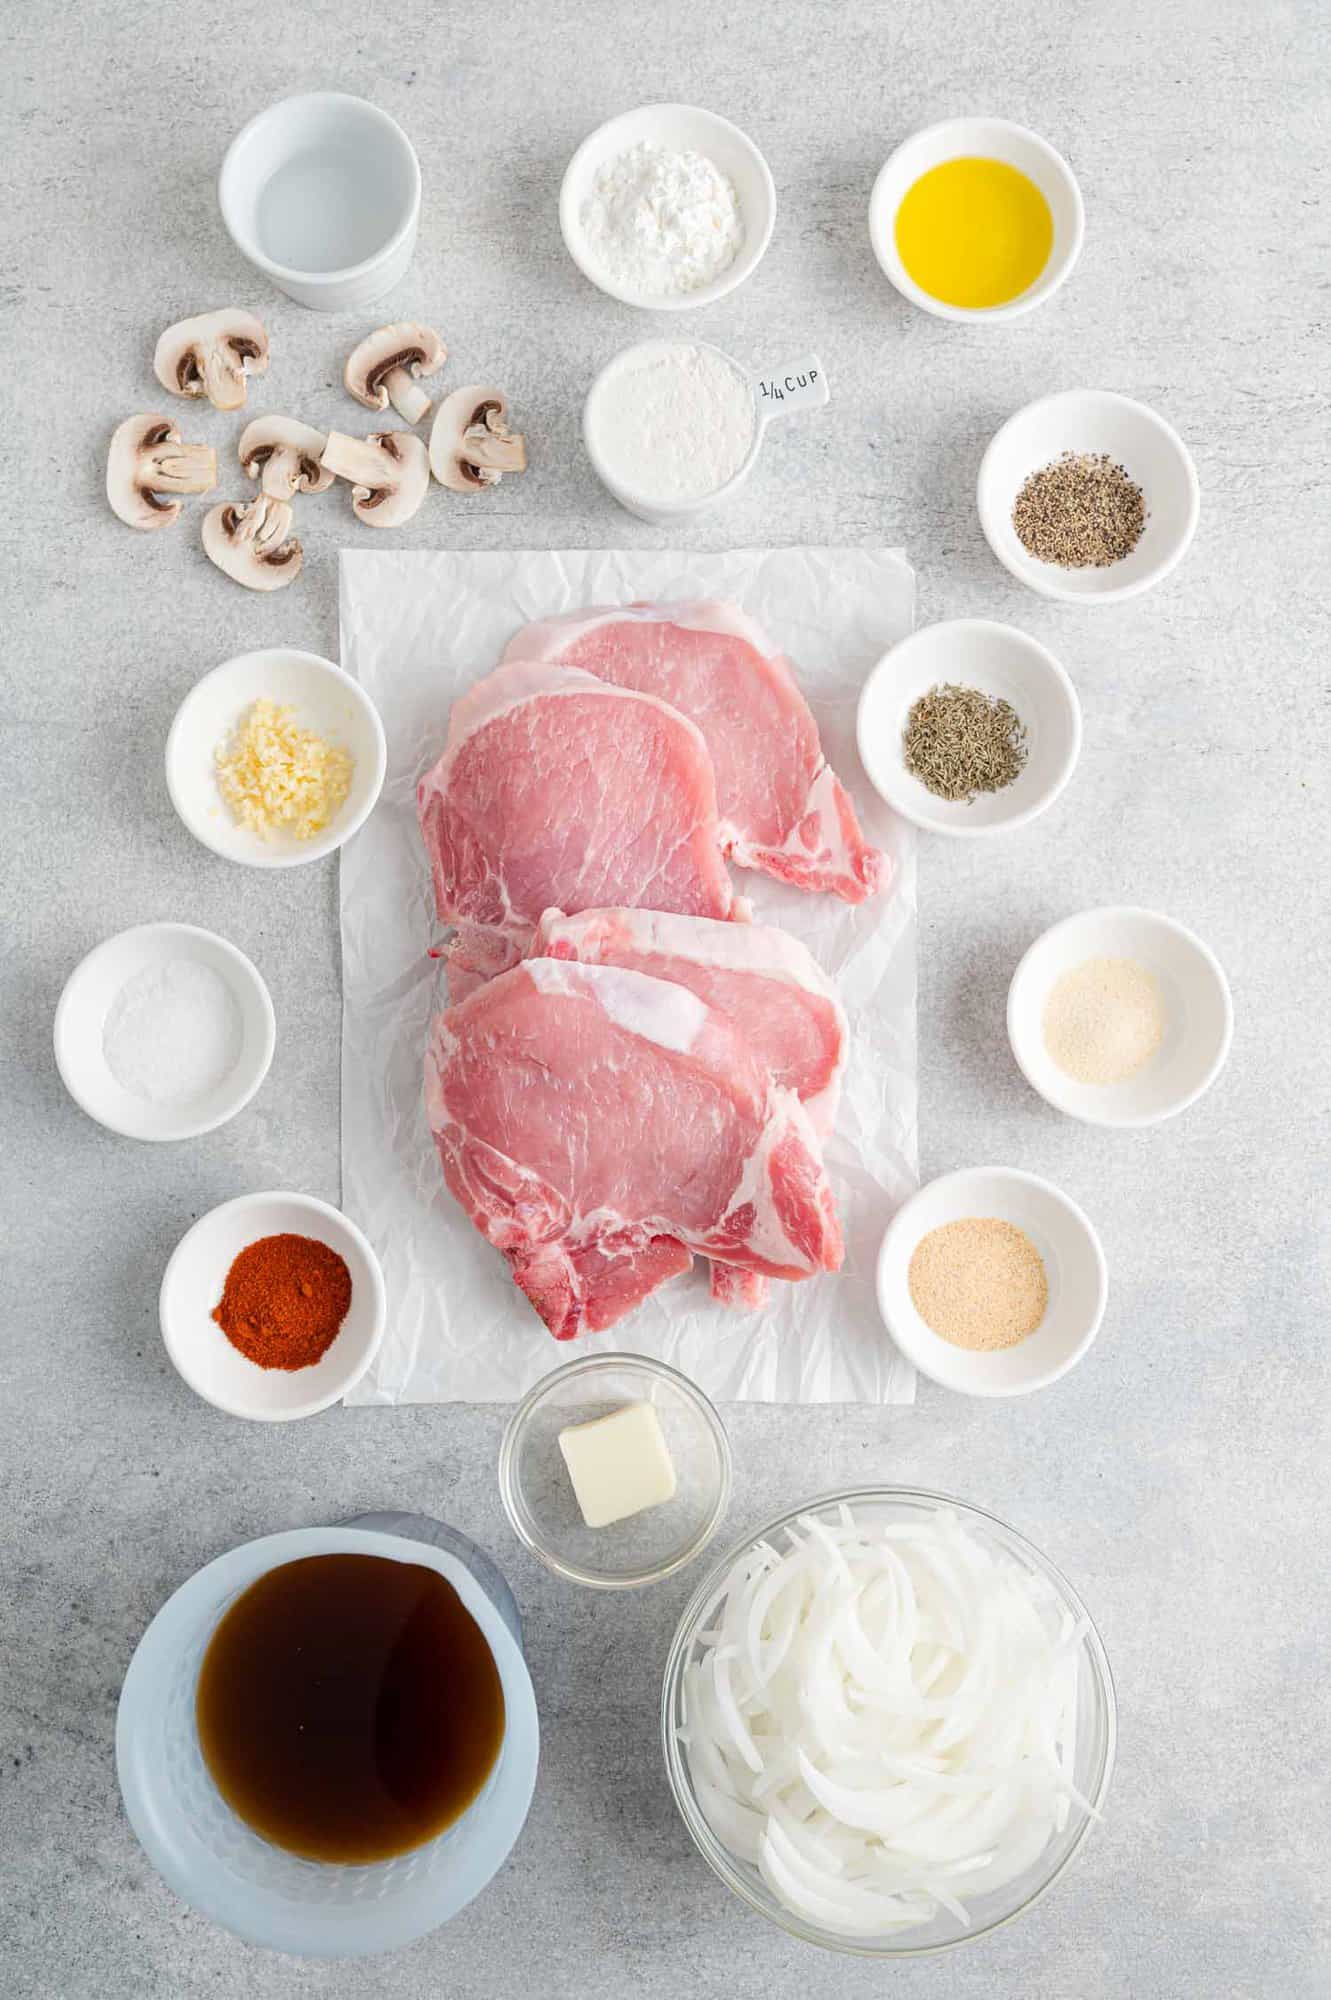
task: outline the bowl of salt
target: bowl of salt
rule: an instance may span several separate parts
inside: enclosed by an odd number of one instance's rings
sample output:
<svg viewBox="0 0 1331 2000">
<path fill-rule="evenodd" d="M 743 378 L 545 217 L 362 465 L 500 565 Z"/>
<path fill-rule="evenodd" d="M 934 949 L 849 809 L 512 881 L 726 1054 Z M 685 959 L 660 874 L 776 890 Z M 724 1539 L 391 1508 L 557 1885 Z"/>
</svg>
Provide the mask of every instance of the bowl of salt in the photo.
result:
<svg viewBox="0 0 1331 2000">
<path fill-rule="evenodd" d="M 83 959 L 65 983 L 54 1021 L 54 1052 L 59 1073 L 71 1096 L 89 1116 L 120 1136 L 147 1141 L 172 1141 L 198 1136 L 225 1124 L 252 1099 L 266 1076 L 275 1047 L 275 1014 L 267 987 L 251 960 L 221 936 L 191 925 L 165 922 L 139 926 L 105 940 Z"/>
</svg>

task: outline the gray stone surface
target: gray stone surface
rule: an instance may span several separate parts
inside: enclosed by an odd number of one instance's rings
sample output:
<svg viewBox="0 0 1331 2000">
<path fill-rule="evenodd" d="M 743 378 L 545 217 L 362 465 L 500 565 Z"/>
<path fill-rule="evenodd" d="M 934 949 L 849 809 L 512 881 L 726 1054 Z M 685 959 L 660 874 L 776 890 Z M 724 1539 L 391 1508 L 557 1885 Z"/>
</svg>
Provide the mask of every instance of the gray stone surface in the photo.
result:
<svg viewBox="0 0 1331 2000">
<path fill-rule="evenodd" d="M 340 1 L 203 10 L 114 1 L 6 10 L 0 195 L 7 492 L 0 524 L 8 683 L 0 772 L 5 827 L 3 1481 L 0 1652 L 0 1984 L 8 2000 L 481 1995 L 922 1995 L 958 2000 L 1315 2000 L 1331 1991 L 1327 1890 L 1327 1296 L 1325 1287 L 1327 691 L 1326 146 L 1331 37 L 1317 0 L 1253 10 L 1240 0 L 818 6 L 464 4 L 403 14 Z M 919 565 L 922 618 L 981 612 L 1023 624 L 1064 658 L 1086 708 L 1082 766 L 1057 809 L 1011 840 L 922 848 L 921 1132 L 925 1173 L 988 1158 L 1043 1170 L 1084 1203 L 1104 1232 L 1113 1288 L 1102 1339 L 1069 1381 L 1028 1402 L 987 1407 L 924 1388 L 913 1411 L 737 1409 L 735 1533 L 798 1492 L 872 1476 L 950 1487 L 1011 1517 L 1079 1580 L 1101 1624 L 1118 1679 L 1123 1737 L 1108 1823 L 1076 1872 L 1024 1921 L 974 1950 L 888 1972 L 803 1951 L 731 1903 L 693 1854 L 670 1805 L 654 1739 L 659 1665 L 688 1581 L 613 1603 L 560 1589 L 512 1545 L 493 1477 L 500 1409 L 362 1410 L 272 1429 L 227 1420 L 191 1398 L 163 1356 L 155 1293 L 167 1252 L 192 1218 L 235 1191 L 276 1183 L 338 1197 L 338 953 L 332 864 L 264 877 L 213 860 L 176 823 L 161 780 L 162 737 L 183 691 L 216 660 L 275 638 L 335 651 L 335 549 L 372 541 L 335 494 L 305 506 L 306 577 L 280 598 L 248 597 L 206 566 L 196 526 L 135 538 L 104 510 L 101 460 L 114 422 L 160 401 L 148 369 L 154 335 L 172 317 L 233 299 L 259 309 L 273 332 L 273 369 L 251 401 L 321 422 L 355 416 L 335 385 L 354 323 L 306 316 L 248 273 L 220 227 L 211 182 L 227 138 L 262 103 L 312 84 L 359 90 L 402 118 L 422 154 L 427 200 L 416 274 L 382 310 L 436 318 L 452 347 L 451 380 L 499 376 L 532 439 L 532 475 L 477 503 L 438 494 L 403 539 L 420 548 L 659 541 L 600 494 L 576 444 L 580 393 L 600 360 L 647 324 L 589 289 L 564 259 L 553 216 L 560 167 L 585 130 L 631 102 L 673 95 L 732 114 L 768 150 L 781 201 L 773 249 L 744 291 L 689 323 L 751 362 L 816 345 L 835 388 L 830 411 L 775 432 L 760 474 L 731 513 L 697 528 L 698 545 L 903 540 Z M 198 1920 L 155 1879 L 119 1812 L 111 1751 L 117 1688 L 144 1623 L 193 1568 L 243 1537 L 383 1505 L 440 1513 L 500 1555 L 523 1607 L 547 1742 L 528 1830 L 493 1888 L 447 1931 L 372 1967 L 304 1964 L 251 1951 Z M 1232 975 L 1239 1031 L 1222 1084 L 1176 1125 L 1116 1136 L 1061 1121 L 1021 1084 L 1003 1040 L 1004 986 L 1021 947 L 1052 918 L 1103 899 L 1164 907 L 1206 935 Z M 1159 405 L 1193 444 L 1204 490 L 1203 526 L 1187 566 L 1156 595 L 1100 614 L 1058 609 L 1022 592 L 987 556 L 971 502 L 979 452 L 1001 417 L 1042 390 L 1111 385 Z M 50 1062 L 50 1018 L 66 972 L 104 934 L 163 915 L 213 925 L 256 957 L 279 1010 L 278 1057 L 255 1107 L 219 1135 L 162 1151 L 110 1138 L 66 1100 Z M 903 132 L 968 107 L 1002 111 L 1047 132 L 1077 166 L 1090 215 L 1082 265 L 1057 301 L 1005 331 L 955 330 L 907 310 L 870 261 L 863 216 L 874 170 Z M 186 426 L 229 450 L 238 425 L 215 414 Z"/>
</svg>

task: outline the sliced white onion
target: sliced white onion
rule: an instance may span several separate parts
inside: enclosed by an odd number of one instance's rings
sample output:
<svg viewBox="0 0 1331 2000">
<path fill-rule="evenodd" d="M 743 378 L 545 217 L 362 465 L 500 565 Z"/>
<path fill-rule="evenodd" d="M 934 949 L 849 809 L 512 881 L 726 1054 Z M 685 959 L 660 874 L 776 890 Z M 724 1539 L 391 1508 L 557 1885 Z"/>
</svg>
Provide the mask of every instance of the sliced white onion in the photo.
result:
<svg viewBox="0 0 1331 2000">
<path fill-rule="evenodd" d="M 843 1502 L 833 1514 L 800 1516 L 782 1549 L 760 1543 L 737 1562 L 710 1604 L 698 1650 L 683 1676 L 681 1740 L 702 1810 L 723 1845 L 758 1872 L 783 1905 L 835 1935 L 890 1935 L 947 1914 L 962 1927 L 970 1921 L 965 1900 L 1000 1888 L 1031 1867 L 1076 1812 L 1094 1811 L 1074 1784 L 1079 1658 L 1087 1621 L 1074 1621 L 1046 1579 L 987 1547 L 949 1511 L 909 1524 L 856 1515 Z"/>
</svg>

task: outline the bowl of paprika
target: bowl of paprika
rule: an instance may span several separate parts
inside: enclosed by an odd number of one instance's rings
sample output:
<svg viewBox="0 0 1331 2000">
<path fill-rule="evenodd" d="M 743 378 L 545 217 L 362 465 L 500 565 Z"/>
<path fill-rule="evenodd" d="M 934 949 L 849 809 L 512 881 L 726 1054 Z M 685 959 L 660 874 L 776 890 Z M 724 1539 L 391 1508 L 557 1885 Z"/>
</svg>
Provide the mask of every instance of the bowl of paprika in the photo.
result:
<svg viewBox="0 0 1331 2000">
<path fill-rule="evenodd" d="M 200 1218 L 180 1241 L 165 1270 L 160 1293 L 160 1323 L 167 1352 L 180 1375 L 203 1398 L 228 1414 L 272 1423 L 317 1414 L 343 1397 L 362 1378 L 377 1352 L 386 1322 L 386 1294 L 379 1260 L 361 1231 L 339 1210 L 313 1196 L 290 1192 L 265 1192 L 233 1198 Z"/>
</svg>

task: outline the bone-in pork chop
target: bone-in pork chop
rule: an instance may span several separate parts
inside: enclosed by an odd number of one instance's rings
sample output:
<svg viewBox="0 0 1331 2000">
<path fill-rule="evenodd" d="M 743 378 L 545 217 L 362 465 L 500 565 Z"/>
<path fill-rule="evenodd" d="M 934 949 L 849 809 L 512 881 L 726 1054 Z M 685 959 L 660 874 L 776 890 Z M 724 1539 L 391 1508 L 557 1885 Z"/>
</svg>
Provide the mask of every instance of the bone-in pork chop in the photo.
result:
<svg viewBox="0 0 1331 2000">
<path fill-rule="evenodd" d="M 610 1326 L 698 1252 L 750 1272 L 796 1280 L 840 1266 L 842 1237 L 814 1133 L 795 1093 L 779 1088 L 736 1025 L 682 986 L 619 967 L 533 958 L 482 986 L 433 1022 L 426 1060 L 426 1106 L 448 1186 L 479 1231 L 509 1259 L 516 1281 L 558 1339 Z"/>
<path fill-rule="evenodd" d="M 854 904 L 886 885 L 886 859 L 866 842 L 848 795 L 824 759 L 816 725 L 788 663 L 753 620 L 732 603 L 702 602 L 588 609 L 543 620 L 523 628 L 508 645 L 503 660 L 574 665 L 618 686 L 656 695 L 689 717 L 703 733 L 714 764 L 723 849 L 738 865 L 763 871 L 806 891 L 831 891 Z"/>
<path fill-rule="evenodd" d="M 726 919 L 734 894 L 720 846 L 712 765 L 702 736 L 691 722 L 660 700 L 560 665 L 518 664 L 499 667 L 453 705 L 445 753 L 418 788 L 418 806 L 440 919 L 459 926 L 449 960 L 453 997 L 477 978 L 492 976 L 520 958 L 544 909 L 628 904 Z"/>
<path fill-rule="evenodd" d="M 568 916 L 554 910 L 544 914 L 531 947 L 533 954 L 629 968 L 682 985 L 735 1021 L 778 1083 L 797 1092 L 820 1138 L 832 1131 L 847 1052 L 848 1025 L 834 986 L 798 939 L 778 927 L 730 923 L 634 910 L 599 910 Z M 713 1298 L 733 1310 L 756 1311 L 766 1303 L 769 1281 L 757 1273 L 715 1262 L 710 1269 Z"/>
<path fill-rule="evenodd" d="M 847 1051 L 847 1023 L 835 988 L 800 940 L 776 926 L 723 922 L 637 909 L 598 909 L 570 915 L 551 909 L 540 919 L 530 955 L 624 967 L 684 986 L 710 1006 L 731 1017 L 779 1085 L 795 1091 L 820 1137 L 832 1130 Z"/>
<path fill-rule="evenodd" d="M 543 916 L 531 949 L 534 953 L 588 963 L 616 964 L 683 985 L 735 1021 L 779 1084 L 796 1091 L 820 1138 L 832 1130 L 846 1057 L 848 1025 L 834 988 L 802 943 L 778 927 L 727 923 L 634 910 L 607 910 L 568 916 L 552 911 Z M 715 1261 L 710 1272 L 712 1298 L 731 1309 L 750 1312 L 761 1309 L 769 1296 L 766 1276 Z"/>
</svg>

